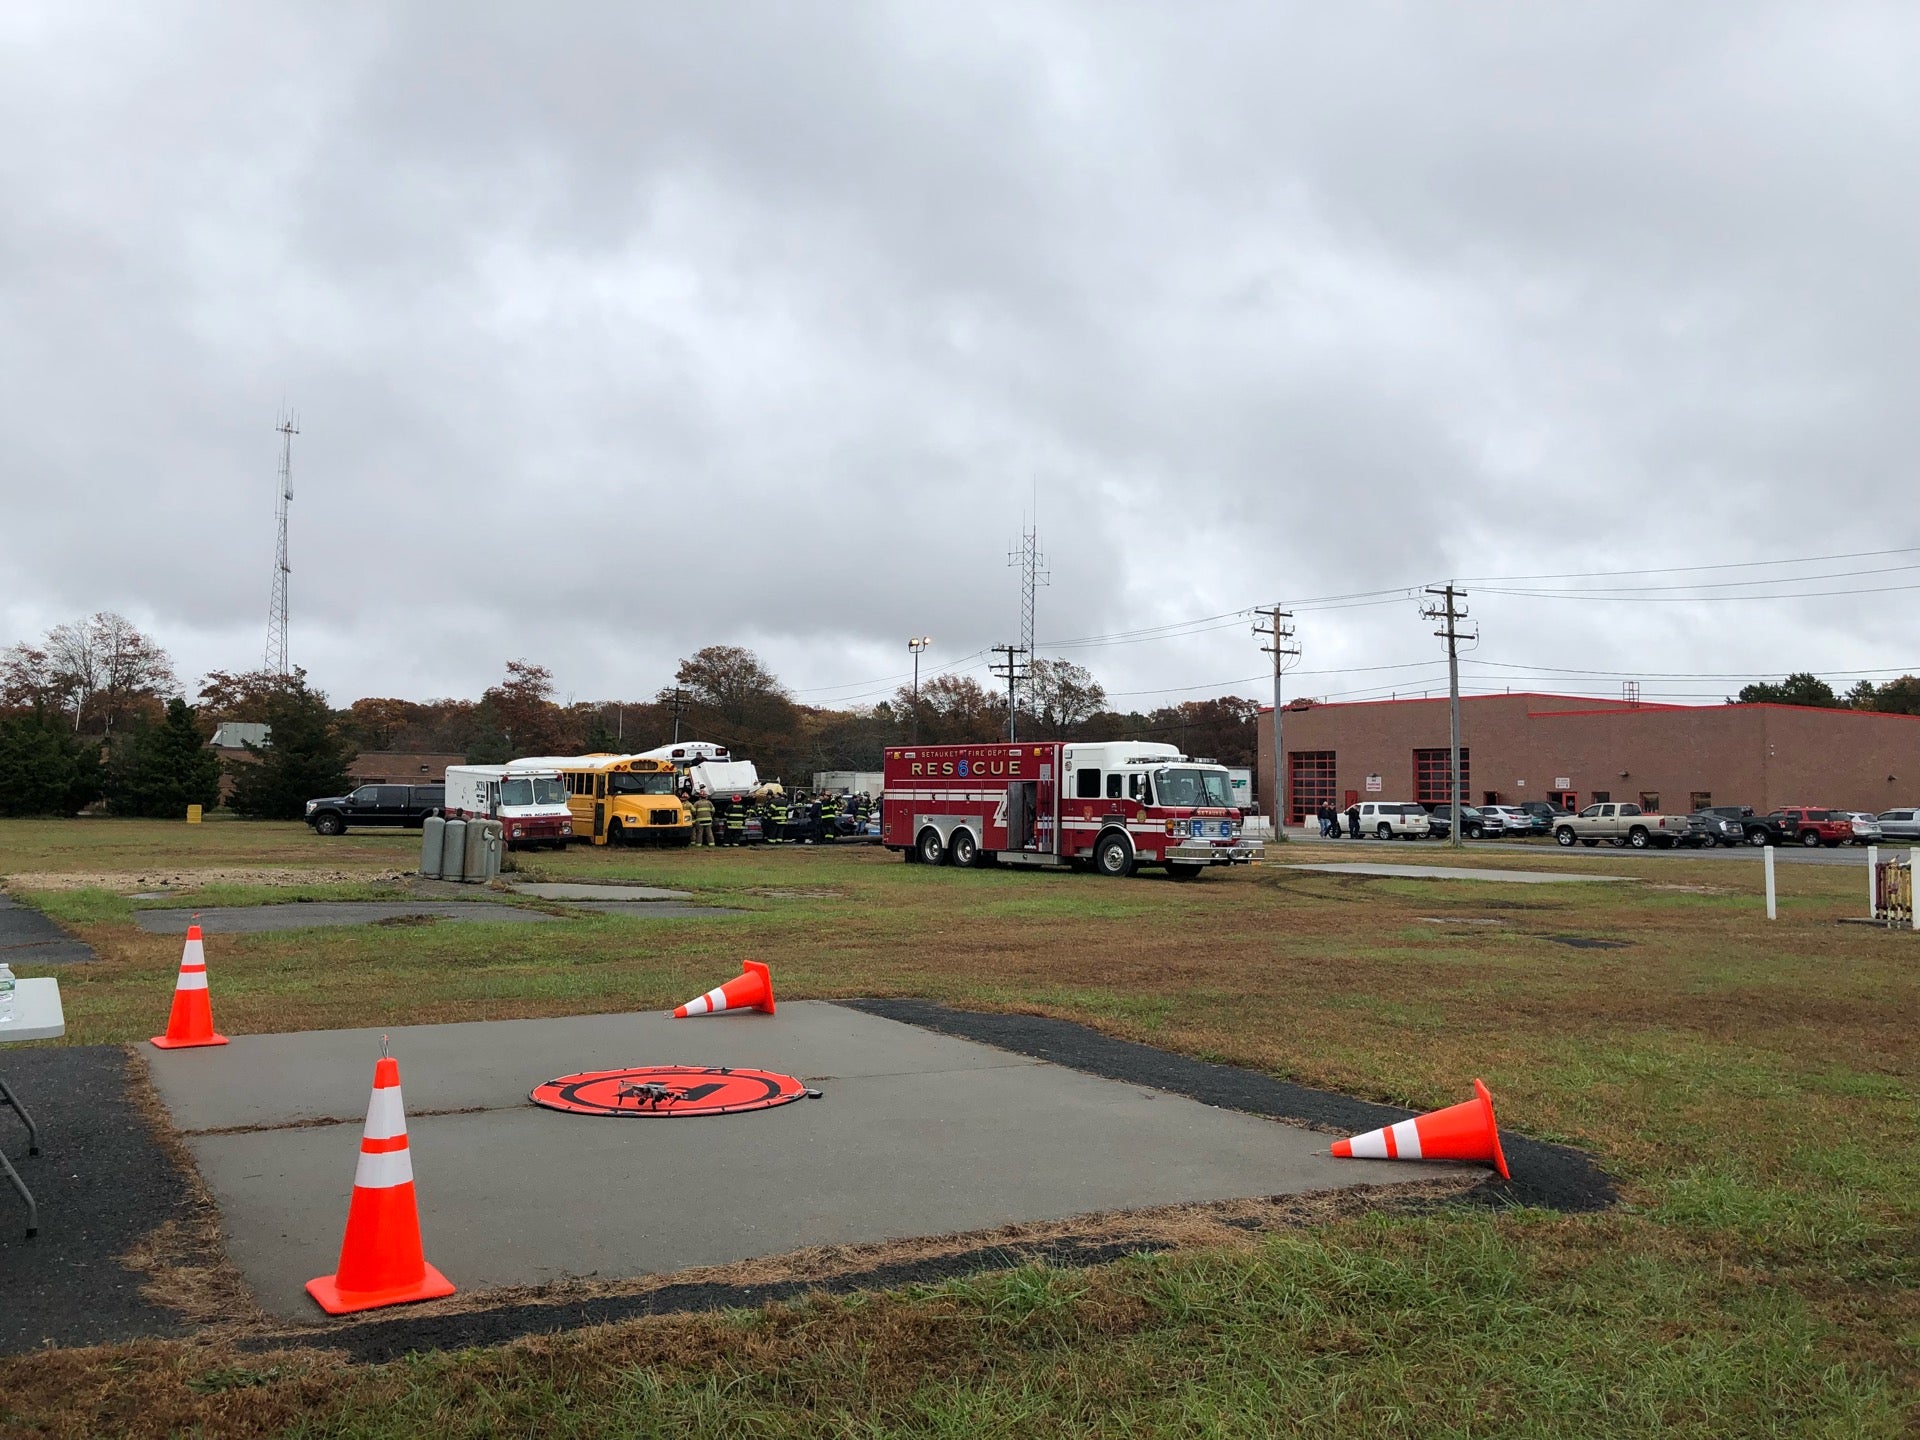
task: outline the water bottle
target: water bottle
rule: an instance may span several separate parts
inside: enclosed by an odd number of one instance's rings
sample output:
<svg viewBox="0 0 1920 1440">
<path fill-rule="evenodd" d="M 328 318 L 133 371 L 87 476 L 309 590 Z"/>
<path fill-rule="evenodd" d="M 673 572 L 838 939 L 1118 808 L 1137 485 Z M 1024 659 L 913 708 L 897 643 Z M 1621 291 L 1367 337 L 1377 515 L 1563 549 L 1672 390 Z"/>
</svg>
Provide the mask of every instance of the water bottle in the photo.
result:
<svg viewBox="0 0 1920 1440">
<path fill-rule="evenodd" d="M 0 1026 L 10 1025 L 15 1020 L 15 1001 L 16 981 L 13 973 L 6 963 L 0 961 Z"/>
</svg>

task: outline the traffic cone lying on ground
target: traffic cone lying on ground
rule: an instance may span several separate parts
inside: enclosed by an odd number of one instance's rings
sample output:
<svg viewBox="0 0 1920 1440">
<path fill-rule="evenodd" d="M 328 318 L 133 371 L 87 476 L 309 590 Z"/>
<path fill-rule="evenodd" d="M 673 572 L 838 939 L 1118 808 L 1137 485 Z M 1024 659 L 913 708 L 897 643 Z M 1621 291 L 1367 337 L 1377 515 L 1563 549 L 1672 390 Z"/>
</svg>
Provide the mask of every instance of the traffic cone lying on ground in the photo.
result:
<svg viewBox="0 0 1920 1440">
<path fill-rule="evenodd" d="M 673 1019 L 727 1011 L 753 1009 L 769 1014 L 775 1013 L 775 1001 L 769 966 L 761 962 L 745 959 L 742 975 L 675 1009 Z"/>
<path fill-rule="evenodd" d="M 383 1053 L 377 1064 L 337 1273 L 309 1281 L 305 1288 L 327 1313 L 337 1315 L 451 1295 L 457 1288 L 424 1259 L 397 1061 Z"/>
<path fill-rule="evenodd" d="M 191 923 L 187 932 L 166 1033 L 152 1038 L 149 1043 L 164 1049 L 227 1045 L 228 1039 L 214 1031 L 201 929 L 197 923 Z"/>
<path fill-rule="evenodd" d="M 1462 1161 L 1492 1164 L 1503 1178 L 1511 1178 L 1499 1141 L 1490 1093 L 1482 1080 L 1475 1078 L 1475 1099 L 1332 1143 L 1331 1152 L 1334 1157 Z"/>
</svg>

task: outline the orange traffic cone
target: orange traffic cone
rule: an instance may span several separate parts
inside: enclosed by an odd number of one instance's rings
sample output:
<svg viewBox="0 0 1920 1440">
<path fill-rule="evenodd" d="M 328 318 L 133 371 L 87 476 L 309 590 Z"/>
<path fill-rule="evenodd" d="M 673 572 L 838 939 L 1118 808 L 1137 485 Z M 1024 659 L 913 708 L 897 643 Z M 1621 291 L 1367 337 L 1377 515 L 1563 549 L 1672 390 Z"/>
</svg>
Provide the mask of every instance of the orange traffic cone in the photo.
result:
<svg viewBox="0 0 1920 1440">
<path fill-rule="evenodd" d="M 166 1033 L 152 1038 L 149 1043 L 164 1049 L 227 1045 L 229 1039 L 214 1032 L 201 929 L 197 923 L 191 923 L 187 932 Z"/>
<path fill-rule="evenodd" d="M 675 1009 L 673 1019 L 732 1010 L 753 1009 L 769 1014 L 775 1013 L 775 1001 L 769 966 L 761 962 L 745 959 L 742 975 Z"/>
<path fill-rule="evenodd" d="M 1475 1099 L 1333 1143 L 1330 1153 L 1335 1157 L 1466 1161 L 1492 1164 L 1503 1178 L 1511 1178 L 1499 1141 L 1490 1093 L 1482 1080 L 1475 1078 Z"/>
<path fill-rule="evenodd" d="M 424 1259 L 397 1061 L 384 1054 L 376 1069 L 337 1273 L 307 1281 L 306 1289 L 327 1313 L 335 1315 L 446 1296 L 457 1288 Z"/>
</svg>

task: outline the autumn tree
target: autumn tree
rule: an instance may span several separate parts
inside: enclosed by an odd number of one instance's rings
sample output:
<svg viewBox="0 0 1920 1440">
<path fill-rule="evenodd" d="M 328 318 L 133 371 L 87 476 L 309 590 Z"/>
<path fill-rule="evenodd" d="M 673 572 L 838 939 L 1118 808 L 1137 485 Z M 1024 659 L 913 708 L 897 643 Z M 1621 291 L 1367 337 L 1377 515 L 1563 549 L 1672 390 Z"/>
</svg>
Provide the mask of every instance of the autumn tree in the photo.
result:
<svg viewBox="0 0 1920 1440">
<path fill-rule="evenodd" d="M 551 670 L 523 659 L 508 660 L 504 680 L 484 691 L 475 716 L 476 736 L 469 746 L 470 758 L 497 739 L 492 748 L 505 750 L 499 760 L 557 753 L 564 748 L 568 728 L 562 710 L 552 700 L 553 686 Z"/>
<path fill-rule="evenodd" d="M 66 712 L 75 732 L 104 737 L 136 716 L 159 717 L 165 697 L 177 689 L 171 660 L 164 649 L 118 613 L 104 610 L 82 620 L 53 627 L 38 646 L 15 645 L 0 658 L 0 699 L 13 706 L 34 706 Z"/>
<path fill-rule="evenodd" d="M 1239 696 L 1226 696 L 1155 709 L 1132 738 L 1148 738 L 1174 744 L 1189 755 L 1210 758 L 1231 766 L 1252 766 L 1257 752 L 1259 702 Z"/>
<path fill-rule="evenodd" d="M 1105 708 L 1107 698 L 1103 687 L 1085 667 L 1063 659 L 1036 658 L 1030 664 L 1030 731 L 1038 738 L 1060 739 L 1073 737 L 1080 727 Z"/>
<path fill-rule="evenodd" d="M 1848 692 L 1847 703 L 1857 709 L 1912 715 L 1920 714 L 1920 677 L 1906 675 L 1877 686 L 1871 681 L 1861 680 Z"/>
<path fill-rule="evenodd" d="M 989 741 L 1004 737 L 1006 716 L 1005 702 L 987 691 L 976 678 L 967 675 L 943 674 L 921 684 L 917 700 L 918 740 L 924 743 L 953 743 Z M 903 727 L 910 733 L 916 714 L 916 699 L 910 687 L 902 687 L 896 694 L 893 710 L 902 718 Z"/>
<path fill-rule="evenodd" d="M 289 683 L 289 677 L 279 672 L 262 669 L 242 672 L 210 671 L 202 680 L 198 694 L 200 719 L 214 725 L 227 722 L 266 723 L 271 705 Z"/>
</svg>

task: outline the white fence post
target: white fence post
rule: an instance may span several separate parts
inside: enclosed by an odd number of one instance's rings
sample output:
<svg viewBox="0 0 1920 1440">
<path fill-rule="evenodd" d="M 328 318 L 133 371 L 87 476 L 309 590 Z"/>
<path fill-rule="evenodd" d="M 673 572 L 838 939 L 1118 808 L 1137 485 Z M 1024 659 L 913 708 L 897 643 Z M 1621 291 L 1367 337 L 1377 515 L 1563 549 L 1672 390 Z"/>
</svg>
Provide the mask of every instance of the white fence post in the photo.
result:
<svg viewBox="0 0 1920 1440">
<path fill-rule="evenodd" d="M 1763 848 L 1767 918 L 1772 921 L 1777 919 L 1775 859 L 1776 846 L 1768 845 Z"/>
<path fill-rule="evenodd" d="M 1878 847 L 1870 845 L 1867 850 L 1868 902 L 1868 919 L 1879 919 L 1878 858 Z"/>
</svg>

